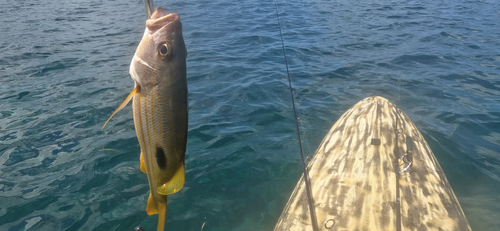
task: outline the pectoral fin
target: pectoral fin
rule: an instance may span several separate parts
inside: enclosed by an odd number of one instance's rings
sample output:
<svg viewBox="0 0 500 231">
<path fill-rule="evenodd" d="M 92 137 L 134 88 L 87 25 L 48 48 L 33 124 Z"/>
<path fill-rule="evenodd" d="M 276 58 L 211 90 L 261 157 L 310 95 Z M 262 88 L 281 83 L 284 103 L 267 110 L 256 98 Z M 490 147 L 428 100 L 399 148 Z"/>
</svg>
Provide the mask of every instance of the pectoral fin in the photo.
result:
<svg viewBox="0 0 500 231">
<path fill-rule="evenodd" d="M 143 154 L 141 151 L 140 158 L 140 168 L 142 172 L 147 174 L 144 161 Z"/>
<path fill-rule="evenodd" d="M 101 129 L 103 129 L 112 117 L 119 111 L 124 108 L 137 92 L 137 86 L 127 97 L 122 103 L 112 114 L 105 123 L 102 127 Z"/>
<path fill-rule="evenodd" d="M 184 168 L 184 164 L 181 164 L 181 165 L 178 169 L 174 175 L 171 180 L 159 187 L 158 186 L 157 192 L 161 195 L 167 195 L 172 194 L 177 192 L 182 188 L 185 181 Z"/>
</svg>

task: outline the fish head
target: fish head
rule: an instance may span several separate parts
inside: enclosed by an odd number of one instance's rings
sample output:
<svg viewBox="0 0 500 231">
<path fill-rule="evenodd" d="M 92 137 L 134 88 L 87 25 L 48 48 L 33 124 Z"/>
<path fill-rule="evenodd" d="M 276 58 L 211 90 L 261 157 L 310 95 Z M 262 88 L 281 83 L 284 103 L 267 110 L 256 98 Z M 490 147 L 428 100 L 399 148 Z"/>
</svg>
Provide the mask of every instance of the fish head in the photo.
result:
<svg viewBox="0 0 500 231">
<path fill-rule="evenodd" d="M 153 87 L 162 81 L 172 81 L 185 80 L 186 76 L 186 62 L 187 52 L 183 38 L 182 31 L 182 26 L 179 15 L 175 13 L 167 14 L 160 6 L 146 22 L 146 28 L 142 39 L 139 44 L 130 66 L 130 73 L 132 78 L 140 88 L 145 89 Z M 164 78 L 170 78 L 167 80 Z"/>
</svg>

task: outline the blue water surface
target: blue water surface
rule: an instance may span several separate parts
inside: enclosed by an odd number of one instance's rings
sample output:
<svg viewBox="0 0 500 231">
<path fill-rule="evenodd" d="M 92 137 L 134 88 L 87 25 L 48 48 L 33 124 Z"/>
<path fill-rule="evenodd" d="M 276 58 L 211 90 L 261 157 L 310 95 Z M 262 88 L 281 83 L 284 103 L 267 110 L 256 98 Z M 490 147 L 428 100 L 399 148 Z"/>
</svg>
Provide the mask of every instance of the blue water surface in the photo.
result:
<svg viewBox="0 0 500 231">
<path fill-rule="evenodd" d="M 12 231 L 23 230 L 132 230 L 138 224 L 148 230 L 156 230 L 157 216 L 147 216 L 145 210 L 149 189 L 146 176 L 139 169 L 139 147 L 135 134 L 130 106 L 119 112 L 102 131 L 101 126 L 134 87 L 128 72 L 129 64 L 143 33 L 146 20 L 142 0 L 24 1 L 4 0 L 0 4 L 0 230 Z M 311 156 L 335 121 L 350 107 L 367 96 L 380 95 L 399 105 L 410 117 L 420 130 L 433 150 L 457 196 L 472 228 L 476 230 L 500 230 L 500 72 L 500 3 L 496 0 L 457 0 L 430 1 L 424 0 L 364 1 L 338 0 L 278 1 L 285 42 L 300 118 L 305 154 Z M 154 4 L 180 15 L 188 53 L 189 133 L 186 160 L 186 183 L 181 191 L 169 197 L 166 230 L 252 230 L 272 230 L 301 173 L 301 167 L 292 108 L 275 9 L 273 1 L 175 0 L 155 0 Z"/>
</svg>

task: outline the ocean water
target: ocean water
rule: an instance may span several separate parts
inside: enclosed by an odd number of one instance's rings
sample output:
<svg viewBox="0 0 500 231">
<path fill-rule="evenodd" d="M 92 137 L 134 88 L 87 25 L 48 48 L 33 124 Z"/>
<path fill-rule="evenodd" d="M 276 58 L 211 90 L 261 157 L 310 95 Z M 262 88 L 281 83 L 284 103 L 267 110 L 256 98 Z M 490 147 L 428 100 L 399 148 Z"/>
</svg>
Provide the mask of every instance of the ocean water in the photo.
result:
<svg viewBox="0 0 500 231">
<path fill-rule="evenodd" d="M 28 1 L 3 0 L 0 4 L 0 230 L 10 231 L 25 230 L 133 230 L 138 224 L 146 230 L 156 230 L 157 216 L 147 216 L 145 210 L 149 189 L 146 176 L 139 169 L 139 145 L 136 139 L 130 105 L 119 112 L 102 131 L 101 126 L 134 87 L 128 72 L 129 64 L 144 31 L 145 11 L 140 0 Z M 350 107 L 367 96 L 380 95 L 399 105 L 418 127 L 433 150 L 458 198 L 473 230 L 500 230 L 500 77 L 500 2 L 493 0 L 464 0 L 324 1 L 320 0 L 294 1 L 278 1 L 285 45 L 295 92 L 305 154 L 311 155 L 335 121 Z M 292 108 L 275 9 L 273 1 L 154 0 L 154 5 L 180 14 L 188 53 L 189 131 L 186 159 L 186 183 L 181 191 L 169 197 L 166 230 L 272 230 L 301 173 L 301 167 Z"/>
</svg>

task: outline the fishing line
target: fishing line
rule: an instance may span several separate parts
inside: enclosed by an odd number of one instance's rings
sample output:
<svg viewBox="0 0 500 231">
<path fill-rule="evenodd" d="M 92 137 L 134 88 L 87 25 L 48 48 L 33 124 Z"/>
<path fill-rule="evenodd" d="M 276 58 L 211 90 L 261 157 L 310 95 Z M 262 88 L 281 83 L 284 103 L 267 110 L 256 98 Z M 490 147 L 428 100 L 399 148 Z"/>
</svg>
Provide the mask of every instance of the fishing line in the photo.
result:
<svg viewBox="0 0 500 231">
<path fill-rule="evenodd" d="M 401 216 L 401 201 L 400 186 L 399 182 L 401 175 L 407 169 L 401 170 L 399 163 L 399 159 L 403 160 L 404 155 L 402 155 L 399 146 L 399 138 L 404 136 L 404 130 L 398 126 L 402 110 L 397 106 L 396 109 L 395 142 L 394 153 L 397 160 L 395 167 L 396 173 L 396 227 L 396 231 L 402 231 Z M 401 84 L 402 80 L 401 77 L 402 73 L 401 71 L 398 77 L 397 98 L 398 105 L 400 102 L 403 107 L 401 100 Z"/>
<path fill-rule="evenodd" d="M 307 134 L 305 127 L 305 124 L 309 123 L 309 121 L 303 117 L 302 118 L 300 110 L 301 109 L 297 108 L 297 119 L 299 124 L 299 128 L 301 128 L 301 132 L 305 140 L 305 146 L 307 149 L 307 153 L 310 154 L 305 157 L 305 160 L 306 166 L 312 157 L 311 156 L 311 151 L 308 139 Z M 293 95 L 296 96 L 298 96 L 297 95 L 294 89 L 293 91 Z M 291 73 L 290 76 L 291 78 Z M 299 104 L 300 106 L 300 103 Z"/>
<path fill-rule="evenodd" d="M 397 97 L 396 99 L 398 103 L 401 103 L 401 108 L 406 108 L 406 101 L 405 99 L 401 97 L 401 85 L 402 81 L 401 74 L 402 76 L 402 71 L 400 71 L 398 78 L 398 83 L 397 90 L 398 92 Z"/>
<path fill-rule="evenodd" d="M 275 0 L 275 4 L 276 14 L 278 22 L 283 53 L 285 62 L 288 80 L 292 103 L 293 108 L 296 127 L 297 136 L 299 145 L 300 153 L 302 164 L 303 174 L 306 187 L 307 199 L 309 207 L 310 214 L 313 231 L 318 231 L 318 225 L 312 196 L 310 179 L 309 178 L 308 172 L 304 157 L 301 140 L 299 125 L 300 120 L 299 119 L 295 105 L 294 96 L 294 91 L 292 87 L 291 79 L 291 75 L 289 71 L 289 67 L 288 65 L 286 53 L 280 19 L 278 10 L 277 1 Z"/>
</svg>

